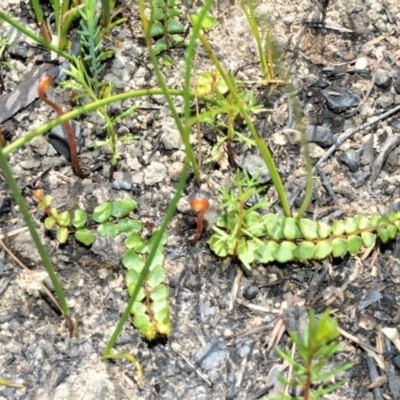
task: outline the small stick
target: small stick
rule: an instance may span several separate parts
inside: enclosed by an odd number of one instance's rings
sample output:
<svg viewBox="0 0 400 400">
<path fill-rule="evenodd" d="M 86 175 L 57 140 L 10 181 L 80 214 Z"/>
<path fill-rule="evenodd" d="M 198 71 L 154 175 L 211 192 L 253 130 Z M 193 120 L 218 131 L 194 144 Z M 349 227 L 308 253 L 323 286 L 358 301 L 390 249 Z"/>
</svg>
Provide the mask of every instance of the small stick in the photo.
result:
<svg viewBox="0 0 400 400">
<path fill-rule="evenodd" d="M 76 173 L 80 178 L 84 178 L 84 174 L 81 169 L 78 158 L 76 148 L 77 148 L 74 134 L 71 125 L 69 121 L 65 121 L 64 126 L 66 130 L 68 138 L 72 165 Z M 65 114 L 61 108 L 56 104 L 48 99 L 45 94 L 48 89 L 52 83 L 53 79 L 50 75 L 45 75 L 41 80 L 38 86 L 38 95 L 41 100 L 55 110 L 59 117 L 61 117 Z"/>
</svg>

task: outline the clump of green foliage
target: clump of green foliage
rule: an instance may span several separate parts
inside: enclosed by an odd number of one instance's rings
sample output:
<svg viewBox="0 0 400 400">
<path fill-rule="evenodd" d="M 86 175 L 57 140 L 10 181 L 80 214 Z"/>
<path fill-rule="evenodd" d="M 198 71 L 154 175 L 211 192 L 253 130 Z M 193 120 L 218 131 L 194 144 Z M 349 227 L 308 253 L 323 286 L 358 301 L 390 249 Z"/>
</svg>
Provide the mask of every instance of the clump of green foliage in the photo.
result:
<svg viewBox="0 0 400 400">
<path fill-rule="evenodd" d="M 290 349 L 283 350 L 278 347 L 276 350 L 279 356 L 293 367 L 294 378 L 290 381 L 280 376 L 280 380 L 285 384 L 291 387 L 299 387 L 303 388 L 303 395 L 298 397 L 292 397 L 283 393 L 279 400 L 317 400 L 339 388 L 345 381 L 341 380 L 331 385 L 326 385 L 329 379 L 351 368 L 351 364 L 347 363 L 336 368 L 332 369 L 326 369 L 327 362 L 342 348 L 342 343 L 338 341 L 339 335 L 337 328 L 337 322 L 335 318 L 331 318 L 329 310 L 325 311 L 320 318 L 316 317 L 314 311 L 310 310 L 308 314 L 308 327 L 300 338 L 296 332 L 290 332 L 290 336 L 297 350 L 297 355 L 293 357 Z"/>
<path fill-rule="evenodd" d="M 212 250 L 220 257 L 237 256 L 246 268 L 250 269 L 253 262 L 267 263 L 275 261 L 284 263 L 296 260 L 301 261 L 320 260 L 330 256 L 341 257 L 348 251 L 351 255 L 355 255 L 364 247 L 368 248 L 375 245 L 378 237 L 384 244 L 390 239 L 394 239 L 400 228 L 400 212 L 391 211 L 388 216 L 373 214 L 368 218 L 363 215 L 348 217 L 343 221 L 335 220 L 332 225 L 319 221 L 314 221 L 310 219 L 287 217 L 281 214 L 266 212 L 260 214 L 257 210 L 267 205 L 261 201 L 251 208 L 245 207 L 246 200 L 262 191 L 257 186 L 258 182 L 246 175 L 242 178 L 236 176 L 234 183 L 235 191 L 231 188 L 223 189 L 221 197 L 223 211 L 214 229 L 214 233 L 209 241 Z"/>
<path fill-rule="evenodd" d="M 153 48 L 154 54 L 158 55 L 159 54 L 167 51 L 179 44 L 183 43 L 184 39 L 183 33 L 184 31 L 184 26 L 175 18 L 183 14 L 179 8 L 181 2 L 178 0 L 151 0 L 151 15 L 150 20 L 151 24 L 149 36 L 156 40 Z M 164 64 L 169 65 L 173 65 L 173 59 L 168 55 L 166 53 L 163 57 Z"/>
<path fill-rule="evenodd" d="M 87 246 L 93 244 L 96 238 L 93 232 L 95 228 L 99 235 L 105 237 L 115 237 L 119 234 L 126 234 L 124 242 L 126 249 L 122 257 L 122 264 L 127 269 L 126 282 L 129 295 L 131 296 L 138 282 L 139 277 L 144 267 L 147 256 L 151 250 L 158 232 L 156 229 L 146 241 L 140 234 L 144 226 L 141 221 L 132 218 L 128 215 L 136 209 L 137 203 L 129 197 L 120 200 L 105 202 L 95 207 L 90 219 L 96 224 L 89 226 L 87 213 L 81 209 L 74 210 L 73 217 L 69 211 L 60 212 L 51 205 L 52 196 L 44 195 L 43 191 L 39 190 L 35 194 L 39 201 L 38 208 L 44 211 L 47 216 L 44 222 L 45 226 L 48 230 L 56 229 L 56 237 L 60 244 L 66 243 L 70 233 L 74 233 L 75 240 Z M 169 293 L 168 286 L 164 283 L 166 279 L 166 273 L 164 269 L 165 254 L 164 247 L 168 237 L 164 234 L 150 267 L 150 271 L 141 288 L 130 311 L 133 317 L 133 323 L 148 340 L 152 340 L 158 335 L 168 335 L 171 330 L 171 323 L 169 315 L 168 297 Z"/>
<path fill-rule="evenodd" d="M 75 20 L 81 17 L 85 19 L 85 15 L 81 13 L 82 8 L 91 9 L 94 14 L 97 4 L 97 0 L 87 0 L 83 1 L 77 0 L 51 0 L 50 3 L 54 12 L 54 18 L 55 36 L 57 40 L 57 46 L 60 51 L 64 50 L 67 46 L 68 40 L 68 36 Z M 126 20 L 123 17 L 113 22 L 113 17 L 119 12 L 114 12 L 116 0 L 102 0 L 102 16 L 100 37 L 102 37 L 113 29 L 117 25 L 122 23 Z M 32 5 L 35 16 L 43 38 L 48 42 L 55 42 L 51 36 L 49 27 L 48 27 L 44 18 L 42 8 L 40 4 L 40 0 L 32 0 Z M 90 18 L 89 21 L 95 21 L 100 31 L 99 19 Z M 99 34 L 94 37 L 99 37 Z"/>
<path fill-rule="evenodd" d="M 219 158 L 221 152 L 221 148 L 225 148 L 229 158 L 232 158 L 232 152 L 231 147 L 233 142 L 240 142 L 244 144 L 249 148 L 256 146 L 255 141 L 244 134 L 238 131 L 235 125 L 241 118 L 241 114 L 237 107 L 238 99 L 232 94 L 227 85 L 216 69 L 211 71 L 199 73 L 197 80 L 195 89 L 197 94 L 209 96 L 217 101 L 218 106 L 207 106 L 207 110 L 198 116 L 199 122 L 205 123 L 211 126 L 219 132 L 220 138 L 213 147 L 210 156 L 205 162 L 213 161 Z M 248 90 L 242 82 L 236 80 L 235 76 L 231 72 L 229 79 L 233 86 L 235 91 L 247 112 L 251 114 L 262 108 L 257 102 L 252 90 Z"/>
</svg>

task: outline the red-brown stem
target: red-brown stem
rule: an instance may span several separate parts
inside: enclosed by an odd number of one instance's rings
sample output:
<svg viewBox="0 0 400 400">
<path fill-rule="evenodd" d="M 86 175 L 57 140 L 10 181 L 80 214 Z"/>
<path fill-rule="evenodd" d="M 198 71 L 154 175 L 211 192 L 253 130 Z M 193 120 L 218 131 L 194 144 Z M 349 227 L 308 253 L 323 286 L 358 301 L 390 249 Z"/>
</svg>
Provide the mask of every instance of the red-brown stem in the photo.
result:
<svg viewBox="0 0 400 400">
<path fill-rule="evenodd" d="M 43 21 L 40 25 L 39 23 L 39 28 L 42 36 L 45 41 L 46 39 L 46 42 L 51 43 L 52 41 L 50 34 L 46 25 Z"/>
<path fill-rule="evenodd" d="M 70 123 L 68 120 L 63 123 L 67 133 L 71 158 L 72 165 L 76 173 L 80 178 L 84 178 L 84 174 L 81 169 L 78 158 L 77 153 L 77 149 L 75 137 Z M 45 94 L 45 93 L 52 83 L 53 80 L 51 76 L 47 75 L 41 79 L 38 88 L 38 94 L 40 99 L 55 110 L 59 117 L 62 117 L 64 114 L 63 110 L 56 104 L 48 99 Z"/>
<path fill-rule="evenodd" d="M 193 239 L 193 243 L 196 243 L 200 238 L 202 234 L 203 228 L 203 219 L 210 206 L 210 204 L 208 200 L 204 198 L 196 198 L 191 200 L 190 205 L 192 209 L 199 212 L 197 220 L 197 229 L 195 235 Z"/>
<path fill-rule="evenodd" d="M 2 147 L 6 147 L 7 145 L 7 143 L 2 133 L 2 125 L 0 125 L 0 143 Z"/>
</svg>

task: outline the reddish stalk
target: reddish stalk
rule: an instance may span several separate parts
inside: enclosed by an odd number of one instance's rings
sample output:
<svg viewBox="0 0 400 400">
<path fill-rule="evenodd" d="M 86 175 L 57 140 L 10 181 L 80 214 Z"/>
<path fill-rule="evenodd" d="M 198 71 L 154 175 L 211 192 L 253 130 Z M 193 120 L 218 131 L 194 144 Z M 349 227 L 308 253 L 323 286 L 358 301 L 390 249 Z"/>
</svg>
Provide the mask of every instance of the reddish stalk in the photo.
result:
<svg viewBox="0 0 400 400">
<path fill-rule="evenodd" d="M 7 143 L 2 133 L 2 125 L 0 125 L 0 143 L 2 148 L 3 146 L 3 148 L 7 146 Z"/>
<path fill-rule="evenodd" d="M 84 178 L 84 174 L 81 169 L 78 158 L 77 153 L 77 149 L 75 137 L 70 123 L 68 120 L 63 123 L 67 133 L 71 158 L 72 165 L 75 172 L 80 178 Z M 45 94 L 45 93 L 51 85 L 53 81 L 52 76 L 46 75 L 40 80 L 38 87 L 38 94 L 40 99 L 55 110 L 59 117 L 61 117 L 65 114 L 61 108 L 56 104 L 48 99 Z"/>
<path fill-rule="evenodd" d="M 210 204 L 208 200 L 204 198 L 195 198 L 191 200 L 190 205 L 192 209 L 198 212 L 199 212 L 197 220 L 197 229 L 195 235 L 193 239 L 193 243 L 196 243 L 200 238 L 202 234 L 203 228 L 203 219 L 210 206 Z"/>
</svg>

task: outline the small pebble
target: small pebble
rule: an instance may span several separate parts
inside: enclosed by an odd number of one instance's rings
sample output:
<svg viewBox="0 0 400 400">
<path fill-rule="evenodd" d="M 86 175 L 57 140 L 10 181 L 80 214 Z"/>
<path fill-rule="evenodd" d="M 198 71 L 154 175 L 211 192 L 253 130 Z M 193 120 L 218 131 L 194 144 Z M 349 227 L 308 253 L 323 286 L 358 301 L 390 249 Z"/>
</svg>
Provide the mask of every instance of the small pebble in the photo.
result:
<svg viewBox="0 0 400 400">
<path fill-rule="evenodd" d="M 342 162 L 348 167 L 351 172 L 357 172 L 360 167 L 360 160 L 361 152 L 362 150 L 353 150 L 342 153 L 339 158 L 341 162 Z"/>
<path fill-rule="evenodd" d="M 251 300 L 255 298 L 259 292 L 258 286 L 250 285 L 244 289 L 243 295 L 247 300 Z"/>
<path fill-rule="evenodd" d="M 400 71 L 398 71 L 394 83 L 394 88 L 397 94 L 400 94 Z"/>
<path fill-rule="evenodd" d="M 326 147 L 330 146 L 336 143 L 336 138 L 329 127 L 325 126 L 320 126 L 308 125 L 306 128 L 306 133 L 308 141 L 312 143 L 315 143 L 321 146 Z"/>
<path fill-rule="evenodd" d="M 375 78 L 375 84 L 382 89 L 386 89 L 390 86 L 391 82 L 391 78 L 389 72 L 383 69 L 379 69 L 376 71 Z"/>
<path fill-rule="evenodd" d="M 357 189 L 364 185 L 364 184 L 371 174 L 371 171 L 359 171 L 355 173 L 354 173 L 351 178 L 350 180 L 353 187 Z"/>
<path fill-rule="evenodd" d="M 358 106 L 360 102 L 360 98 L 358 94 L 349 91 L 345 88 L 339 87 L 329 87 L 321 92 L 325 98 L 327 102 L 327 107 L 332 111 L 336 113 L 340 113 L 345 111 L 350 108 Z"/>
</svg>

